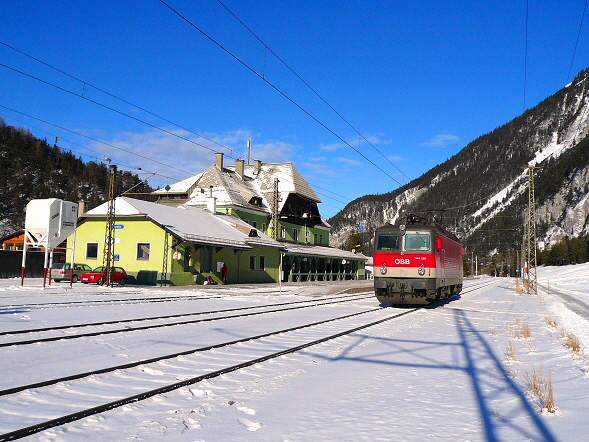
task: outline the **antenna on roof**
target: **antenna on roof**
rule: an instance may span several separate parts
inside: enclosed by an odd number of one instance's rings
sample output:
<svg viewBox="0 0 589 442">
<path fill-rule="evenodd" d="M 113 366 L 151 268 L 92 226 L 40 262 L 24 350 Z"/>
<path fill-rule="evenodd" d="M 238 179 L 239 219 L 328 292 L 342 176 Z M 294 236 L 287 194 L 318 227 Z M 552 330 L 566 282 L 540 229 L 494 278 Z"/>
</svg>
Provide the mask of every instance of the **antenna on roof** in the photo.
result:
<svg viewBox="0 0 589 442">
<path fill-rule="evenodd" d="M 251 138 L 247 143 L 247 152 L 248 150 L 247 159 L 247 165 L 250 165 L 251 151 Z"/>
</svg>

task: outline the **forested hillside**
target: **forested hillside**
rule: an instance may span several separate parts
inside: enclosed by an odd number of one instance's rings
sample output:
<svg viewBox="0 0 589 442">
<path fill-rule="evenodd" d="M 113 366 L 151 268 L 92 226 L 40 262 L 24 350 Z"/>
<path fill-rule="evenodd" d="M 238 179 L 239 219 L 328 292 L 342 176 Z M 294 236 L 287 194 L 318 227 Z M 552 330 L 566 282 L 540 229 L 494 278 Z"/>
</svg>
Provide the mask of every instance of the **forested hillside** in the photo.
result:
<svg viewBox="0 0 589 442">
<path fill-rule="evenodd" d="M 91 162 L 85 163 L 74 155 L 33 136 L 29 131 L 7 125 L 0 118 L 0 236 L 24 228 L 26 204 L 32 199 L 57 198 L 74 202 L 85 201 L 87 211 L 105 201 L 108 177 L 108 166 L 102 163 Z M 149 192 L 151 188 L 140 181 L 139 177 L 128 172 L 124 172 L 117 175 L 117 194 L 138 184 L 133 191 L 140 192 Z"/>
<path fill-rule="evenodd" d="M 570 84 L 508 123 L 474 140 L 454 156 L 403 187 L 382 195 L 367 195 L 352 202 L 329 221 L 333 227 L 333 245 L 343 244 L 347 236 L 361 225 L 365 228 L 363 238 L 370 252 L 373 232 L 379 225 L 398 222 L 406 212 L 420 213 L 434 209 L 445 210 L 436 213 L 443 223 L 463 241 L 469 253 L 489 255 L 517 250 L 521 246 L 525 216 L 528 204 L 528 185 L 527 166 L 541 166 L 535 173 L 535 200 L 540 244 L 555 244 L 566 236 L 573 237 L 589 233 L 589 70 L 583 70 Z"/>
</svg>

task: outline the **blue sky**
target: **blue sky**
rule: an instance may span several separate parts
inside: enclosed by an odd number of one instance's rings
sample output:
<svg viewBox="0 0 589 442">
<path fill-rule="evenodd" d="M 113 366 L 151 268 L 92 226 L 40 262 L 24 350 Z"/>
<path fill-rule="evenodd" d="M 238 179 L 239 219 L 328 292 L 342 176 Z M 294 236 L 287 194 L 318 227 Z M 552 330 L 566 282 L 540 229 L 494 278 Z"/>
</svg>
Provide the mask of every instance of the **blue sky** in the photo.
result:
<svg viewBox="0 0 589 442">
<path fill-rule="evenodd" d="M 89 161 L 109 157 L 119 167 L 141 173 L 155 187 L 179 181 L 213 164 L 215 150 L 234 158 L 244 158 L 247 140 L 252 139 L 252 158 L 268 162 L 292 161 L 322 198 L 321 213 L 329 218 L 358 196 L 389 192 L 451 157 L 472 140 L 504 124 L 564 86 L 581 70 L 589 67 L 589 17 L 585 17 L 574 59 L 573 54 L 586 1 L 529 1 L 526 61 L 526 1 L 481 1 L 301 1 L 166 0 L 194 26 L 186 22 L 159 0 L 20 1 L 3 3 L 0 12 L 0 115 L 7 124 L 29 128 L 32 133 L 51 142 L 59 135 L 58 145 Z M 273 55 L 277 55 L 327 102 L 328 106 Z M 223 4 L 255 33 L 255 37 L 227 11 Z M 30 58 L 31 56 L 62 71 L 57 71 Z"/>
</svg>

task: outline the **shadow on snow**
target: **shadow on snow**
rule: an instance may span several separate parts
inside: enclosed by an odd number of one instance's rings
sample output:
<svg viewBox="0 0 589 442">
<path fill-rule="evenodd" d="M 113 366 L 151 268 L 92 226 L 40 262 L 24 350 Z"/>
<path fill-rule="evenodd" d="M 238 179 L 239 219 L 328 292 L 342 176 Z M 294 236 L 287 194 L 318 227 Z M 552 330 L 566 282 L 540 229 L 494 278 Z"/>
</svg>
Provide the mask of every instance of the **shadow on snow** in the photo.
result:
<svg viewBox="0 0 589 442">
<path fill-rule="evenodd" d="M 382 338 L 364 334 L 355 334 L 356 341 L 347 347 L 336 357 L 328 359 L 333 360 L 347 360 L 412 368 L 458 371 L 468 374 L 487 440 L 492 442 L 510 439 L 504 432 L 509 429 L 529 440 L 555 441 L 556 440 L 536 409 L 517 383 L 510 377 L 508 372 L 485 338 L 484 333 L 475 326 L 461 309 L 452 309 L 459 340 L 451 342 Z M 377 340 L 383 342 L 387 347 L 386 351 L 359 357 L 351 357 L 352 351 L 368 340 Z M 453 357 L 450 363 L 443 361 L 444 353 L 439 351 L 440 347 L 447 347 L 455 357 L 456 349 L 461 353 L 463 360 Z M 451 373 L 442 373 L 440 379 L 450 379 Z M 501 414 L 496 411 L 497 403 L 503 408 Z M 314 357 L 325 358 L 325 355 L 313 354 Z M 400 360 L 408 357 L 412 358 L 410 362 Z"/>
</svg>

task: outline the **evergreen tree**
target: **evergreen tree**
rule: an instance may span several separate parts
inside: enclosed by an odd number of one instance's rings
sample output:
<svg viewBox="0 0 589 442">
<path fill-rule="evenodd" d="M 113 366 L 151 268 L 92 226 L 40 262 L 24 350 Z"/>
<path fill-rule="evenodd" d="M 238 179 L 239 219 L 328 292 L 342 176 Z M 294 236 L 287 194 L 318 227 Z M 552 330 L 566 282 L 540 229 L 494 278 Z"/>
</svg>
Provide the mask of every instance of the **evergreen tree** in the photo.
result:
<svg viewBox="0 0 589 442">
<path fill-rule="evenodd" d="M 354 229 L 350 234 L 344 243 L 342 247 L 343 250 L 351 251 L 355 251 L 357 253 L 361 253 L 366 254 L 366 247 L 364 241 L 360 232 Z"/>
<path fill-rule="evenodd" d="M 70 152 L 65 152 L 56 146 L 49 145 L 46 140 L 37 139 L 27 130 L 6 125 L 0 118 L 0 235 L 24 228 L 25 211 L 27 203 L 33 199 L 56 198 L 74 202 L 85 201 L 87 210 L 94 208 L 105 201 L 108 178 L 108 167 L 104 164 L 91 162 L 87 164 Z M 135 175 L 124 171 L 118 176 L 119 194 L 138 184 L 136 192 L 148 192 L 153 190 Z"/>
</svg>

